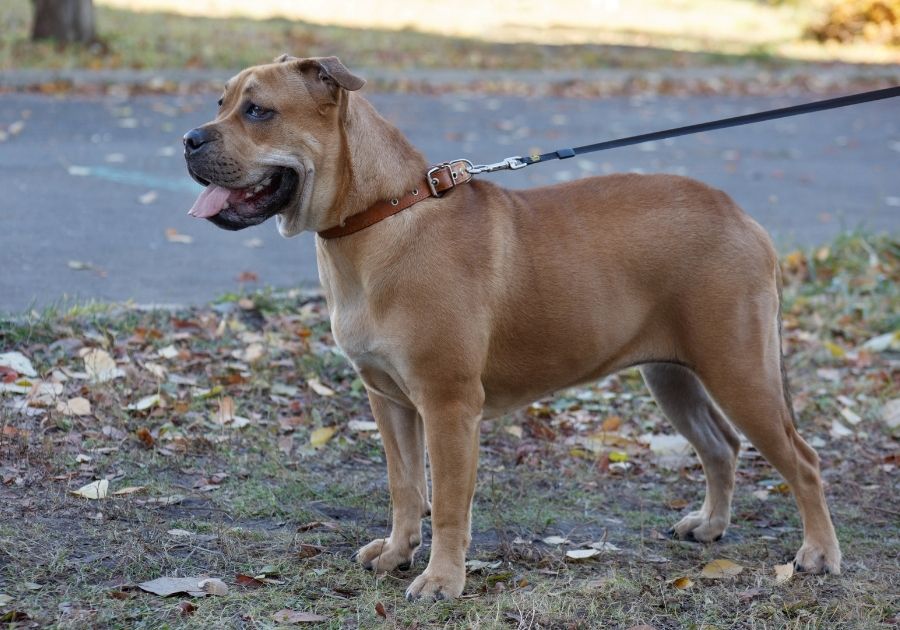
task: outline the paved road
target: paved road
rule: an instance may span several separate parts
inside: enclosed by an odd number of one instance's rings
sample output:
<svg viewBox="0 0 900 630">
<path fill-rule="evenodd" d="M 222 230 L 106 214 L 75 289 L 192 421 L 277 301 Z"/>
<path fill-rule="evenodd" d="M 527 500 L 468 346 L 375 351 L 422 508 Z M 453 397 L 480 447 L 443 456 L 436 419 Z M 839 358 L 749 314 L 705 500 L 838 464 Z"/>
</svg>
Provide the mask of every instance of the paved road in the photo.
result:
<svg viewBox="0 0 900 630">
<path fill-rule="evenodd" d="M 110 97 L 57 98 L 22 94 L 0 94 L 0 129 L 19 130 L 0 143 L 0 312 L 14 312 L 67 300 L 134 300 L 140 303 L 199 303 L 242 287 L 238 277 L 259 279 L 243 286 L 286 286 L 317 283 L 312 236 L 283 240 L 271 223 L 233 234 L 185 216 L 197 190 L 185 173 L 179 145 L 181 133 L 211 117 L 217 95 L 149 96 L 127 100 Z M 509 187 L 526 187 L 613 171 L 676 172 L 693 176 L 726 190 L 771 232 L 781 247 L 826 241 L 843 228 L 900 231 L 900 116 L 897 102 L 890 101 L 613 151 L 491 176 Z M 711 97 L 597 100 L 501 97 L 452 94 L 439 96 L 372 94 L 370 100 L 433 160 L 466 157 L 490 162 L 538 148 L 546 150 L 794 103 L 804 99 Z M 184 235 L 193 242 L 172 242 L 166 230 Z"/>
</svg>

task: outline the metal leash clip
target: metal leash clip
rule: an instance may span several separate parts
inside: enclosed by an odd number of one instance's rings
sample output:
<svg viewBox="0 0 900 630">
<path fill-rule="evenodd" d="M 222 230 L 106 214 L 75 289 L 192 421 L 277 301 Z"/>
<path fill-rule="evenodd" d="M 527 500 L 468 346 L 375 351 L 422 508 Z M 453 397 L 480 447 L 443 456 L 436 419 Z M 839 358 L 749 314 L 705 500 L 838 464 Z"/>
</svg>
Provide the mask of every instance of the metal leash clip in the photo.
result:
<svg viewBox="0 0 900 630">
<path fill-rule="evenodd" d="M 471 165 L 467 167 L 468 172 L 473 175 L 481 173 L 492 172 L 502 170 L 515 170 L 529 165 L 525 162 L 521 161 L 521 157 L 509 157 L 500 162 L 484 165 Z"/>
</svg>

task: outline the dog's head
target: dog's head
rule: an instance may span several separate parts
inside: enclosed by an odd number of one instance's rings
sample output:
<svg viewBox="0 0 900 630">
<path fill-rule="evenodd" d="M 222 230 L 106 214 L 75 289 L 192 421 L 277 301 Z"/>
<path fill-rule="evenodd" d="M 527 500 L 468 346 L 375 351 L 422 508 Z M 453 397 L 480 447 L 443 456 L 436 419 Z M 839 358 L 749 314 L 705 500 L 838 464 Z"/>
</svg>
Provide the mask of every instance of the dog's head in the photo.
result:
<svg viewBox="0 0 900 630">
<path fill-rule="evenodd" d="M 354 75 L 335 57 L 301 59 L 283 55 L 270 64 L 248 68 L 228 81 L 214 120 L 188 132 L 184 137 L 184 153 L 190 175 L 205 188 L 190 210 L 191 215 L 208 219 L 223 229 L 238 230 L 260 223 L 276 215 L 280 232 L 285 236 L 292 236 L 306 229 L 317 229 L 325 218 L 312 215 L 327 208 L 326 196 L 335 194 L 323 185 L 317 195 L 316 181 L 337 183 L 342 147 L 341 126 L 347 103 L 346 90 L 359 90 L 365 81 Z M 318 196 L 324 203 L 314 203 Z"/>
</svg>

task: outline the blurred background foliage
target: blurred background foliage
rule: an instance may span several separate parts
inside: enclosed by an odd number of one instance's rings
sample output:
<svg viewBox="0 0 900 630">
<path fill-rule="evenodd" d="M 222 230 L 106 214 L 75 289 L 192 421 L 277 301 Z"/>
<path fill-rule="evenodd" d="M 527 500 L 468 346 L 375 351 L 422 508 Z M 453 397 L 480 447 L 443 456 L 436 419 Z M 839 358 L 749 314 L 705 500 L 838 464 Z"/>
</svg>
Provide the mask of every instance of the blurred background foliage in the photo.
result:
<svg viewBox="0 0 900 630">
<path fill-rule="evenodd" d="M 534 0 L 498 0 L 488 3 L 465 0 L 372 1 L 363 12 L 355 2 L 262 0 L 252 3 L 236 0 L 94 0 L 97 37 L 92 44 L 61 46 L 51 41 L 31 41 L 32 4 L 30 0 L 3 0 L 0 4 L 0 69 L 47 68 L 234 68 L 255 63 L 285 51 L 305 55 L 340 54 L 360 66 L 391 68 L 531 69 L 640 68 L 704 65 L 751 60 L 775 64 L 806 60 L 875 63 L 900 63 L 900 0 L 592 0 L 561 0 L 551 3 Z"/>
</svg>

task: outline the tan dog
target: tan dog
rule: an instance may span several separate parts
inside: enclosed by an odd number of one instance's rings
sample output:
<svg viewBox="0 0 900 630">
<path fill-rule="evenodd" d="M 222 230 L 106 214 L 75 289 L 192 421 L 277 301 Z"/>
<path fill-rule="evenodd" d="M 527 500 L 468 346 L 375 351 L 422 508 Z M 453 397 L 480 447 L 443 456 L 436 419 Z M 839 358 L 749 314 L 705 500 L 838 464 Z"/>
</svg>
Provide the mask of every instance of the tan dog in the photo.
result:
<svg viewBox="0 0 900 630">
<path fill-rule="evenodd" d="M 675 525 L 675 535 L 709 542 L 720 537 L 728 526 L 739 443 L 734 424 L 789 482 L 799 506 L 805 536 L 794 562 L 804 570 L 839 572 L 841 555 L 824 496 L 817 455 L 795 429 L 780 348 L 780 272 L 775 252 L 764 230 L 721 192 L 682 176 L 629 174 L 598 177 L 527 191 L 508 191 L 487 181 L 472 181 L 350 235 L 317 242 L 319 270 L 331 316 L 334 337 L 364 380 L 384 444 L 393 509 L 392 534 L 358 550 L 359 562 L 382 573 L 411 563 L 421 540 L 421 517 L 432 514 L 433 539 L 429 564 L 408 588 L 407 598 L 456 598 L 463 591 L 481 419 L 499 416 L 551 392 L 638 365 L 660 408 L 697 451 L 708 479 L 704 505 Z M 238 229 L 275 215 L 282 235 L 332 228 L 380 201 L 397 199 L 420 186 L 429 164 L 362 96 L 352 93 L 364 84 L 335 58 L 305 59 L 282 57 L 272 64 L 246 69 L 227 83 L 217 119 L 185 135 L 189 172 L 204 185 L 211 182 L 191 211 L 229 229 Z M 433 497 L 429 505 L 425 461 L 426 445 L 430 463 Z"/>
</svg>

